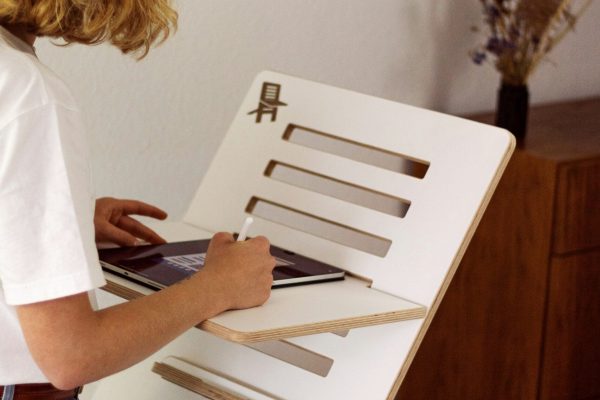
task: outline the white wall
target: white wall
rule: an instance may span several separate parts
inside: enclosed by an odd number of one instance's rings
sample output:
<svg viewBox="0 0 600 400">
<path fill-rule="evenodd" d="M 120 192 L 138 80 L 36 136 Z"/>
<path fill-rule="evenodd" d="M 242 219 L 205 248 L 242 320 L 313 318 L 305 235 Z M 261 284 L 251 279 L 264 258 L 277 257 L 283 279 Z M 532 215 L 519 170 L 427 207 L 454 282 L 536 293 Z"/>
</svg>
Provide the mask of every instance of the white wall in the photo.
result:
<svg viewBox="0 0 600 400">
<path fill-rule="evenodd" d="M 410 104 L 458 114 L 493 109 L 499 78 L 492 68 L 473 66 L 466 53 L 481 39 L 469 27 L 481 21 L 479 0 L 179 0 L 180 28 L 176 36 L 138 63 L 106 45 L 89 48 L 78 46 L 59 48 L 41 39 L 36 45 L 39 57 L 65 78 L 81 103 L 86 116 L 92 148 L 97 194 L 144 199 L 165 208 L 176 218 L 181 216 L 190 200 L 255 74 L 264 69 L 270 69 Z M 530 86 L 533 103 L 600 95 L 600 24 L 600 1 L 595 1 L 576 29 L 551 55 L 552 63 L 546 63 L 535 75 Z"/>
</svg>

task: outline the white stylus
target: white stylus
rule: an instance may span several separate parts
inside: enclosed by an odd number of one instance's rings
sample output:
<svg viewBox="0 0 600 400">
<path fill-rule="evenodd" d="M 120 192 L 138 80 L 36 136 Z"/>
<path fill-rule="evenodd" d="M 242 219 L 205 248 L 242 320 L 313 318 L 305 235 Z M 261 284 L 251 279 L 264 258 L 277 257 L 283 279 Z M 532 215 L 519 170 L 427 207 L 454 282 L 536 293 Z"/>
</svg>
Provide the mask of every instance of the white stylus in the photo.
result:
<svg viewBox="0 0 600 400">
<path fill-rule="evenodd" d="M 238 235 L 237 240 L 238 241 L 245 241 L 246 239 L 247 233 L 250 226 L 253 222 L 253 218 L 248 216 L 245 220 L 243 225 Z"/>
</svg>

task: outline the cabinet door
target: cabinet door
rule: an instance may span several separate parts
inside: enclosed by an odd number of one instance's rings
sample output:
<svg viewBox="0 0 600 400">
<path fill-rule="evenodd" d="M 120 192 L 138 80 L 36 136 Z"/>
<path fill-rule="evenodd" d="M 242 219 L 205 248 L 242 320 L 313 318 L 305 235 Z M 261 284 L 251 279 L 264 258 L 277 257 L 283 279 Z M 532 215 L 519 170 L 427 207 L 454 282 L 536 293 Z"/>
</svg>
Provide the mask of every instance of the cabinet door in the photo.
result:
<svg viewBox="0 0 600 400">
<path fill-rule="evenodd" d="M 559 254 L 600 247 L 600 159 L 563 165 L 558 172 L 558 183 L 556 201 L 556 215 L 554 237 L 554 253 Z"/>
<path fill-rule="evenodd" d="M 542 369 L 541 399 L 547 400 L 570 399 L 585 399 L 600 398 L 600 249 L 591 252 L 565 257 L 556 257 L 552 260 L 551 269 L 546 327 Z"/>
</svg>

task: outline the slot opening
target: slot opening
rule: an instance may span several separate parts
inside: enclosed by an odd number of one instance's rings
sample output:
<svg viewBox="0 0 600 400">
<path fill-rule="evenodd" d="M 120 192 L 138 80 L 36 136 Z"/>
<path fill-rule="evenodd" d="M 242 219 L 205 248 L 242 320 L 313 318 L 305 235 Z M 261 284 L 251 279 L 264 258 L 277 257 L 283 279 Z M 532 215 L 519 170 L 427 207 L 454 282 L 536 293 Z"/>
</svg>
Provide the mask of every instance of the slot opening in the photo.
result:
<svg viewBox="0 0 600 400">
<path fill-rule="evenodd" d="M 420 179 L 424 178 L 429 168 L 430 162 L 413 157 L 383 149 L 313 129 L 293 124 L 289 124 L 284 133 L 282 139 L 286 141 L 360 162 L 381 168 L 411 176 Z"/>
<path fill-rule="evenodd" d="M 295 186 L 365 207 L 397 217 L 404 218 L 410 207 L 410 201 L 396 197 L 337 179 L 288 164 L 279 161 L 271 160 L 264 171 L 264 175 L 273 179 Z"/>
<path fill-rule="evenodd" d="M 264 199 L 254 196 L 249 201 L 246 208 L 246 212 L 260 218 L 318 237 L 380 257 L 385 257 L 387 254 L 391 245 L 391 240 L 384 238 L 332 221 Z"/>
</svg>

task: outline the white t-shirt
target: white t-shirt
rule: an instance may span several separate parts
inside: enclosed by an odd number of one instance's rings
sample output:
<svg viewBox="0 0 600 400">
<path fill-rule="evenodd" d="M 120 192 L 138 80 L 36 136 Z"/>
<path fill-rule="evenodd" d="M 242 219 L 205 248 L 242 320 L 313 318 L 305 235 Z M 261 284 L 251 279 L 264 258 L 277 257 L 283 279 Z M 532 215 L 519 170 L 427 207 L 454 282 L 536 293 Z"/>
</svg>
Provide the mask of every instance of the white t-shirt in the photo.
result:
<svg viewBox="0 0 600 400">
<path fill-rule="evenodd" d="M 0 385 L 48 382 L 30 355 L 13 306 L 54 299 L 88 291 L 105 284 L 95 246 L 93 220 L 94 200 L 91 194 L 90 168 L 81 115 L 66 85 L 37 59 L 32 48 L 0 26 Z"/>
</svg>

